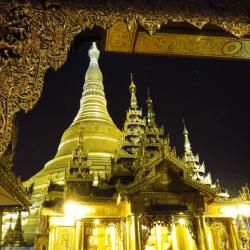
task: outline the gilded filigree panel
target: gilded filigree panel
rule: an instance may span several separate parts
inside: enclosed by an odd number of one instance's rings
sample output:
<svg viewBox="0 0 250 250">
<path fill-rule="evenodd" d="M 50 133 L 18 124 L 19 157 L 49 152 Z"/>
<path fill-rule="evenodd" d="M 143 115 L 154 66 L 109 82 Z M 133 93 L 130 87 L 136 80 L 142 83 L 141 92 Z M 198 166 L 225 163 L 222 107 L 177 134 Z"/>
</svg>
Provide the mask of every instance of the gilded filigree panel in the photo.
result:
<svg viewBox="0 0 250 250">
<path fill-rule="evenodd" d="M 141 53 L 165 54 L 174 55 L 197 56 L 231 58 L 250 59 L 250 39 L 241 39 L 221 37 L 211 36 L 203 36 L 180 34 L 157 33 L 152 36 L 150 36 L 144 32 L 140 32 L 137 38 L 134 51 Z"/>
</svg>

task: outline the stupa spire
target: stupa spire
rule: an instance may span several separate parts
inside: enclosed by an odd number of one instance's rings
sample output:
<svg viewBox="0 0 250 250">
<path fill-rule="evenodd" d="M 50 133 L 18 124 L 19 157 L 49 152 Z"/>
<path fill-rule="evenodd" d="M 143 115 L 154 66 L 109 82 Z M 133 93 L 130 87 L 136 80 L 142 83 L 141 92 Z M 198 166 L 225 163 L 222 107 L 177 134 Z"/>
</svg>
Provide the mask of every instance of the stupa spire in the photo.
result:
<svg viewBox="0 0 250 250">
<path fill-rule="evenodd" d="M 8 230 L 4 238 L 4 242 L 3 245 L 5 245 L 15 247 L 21 247 L 26 245 L 23 234 L 22 226 L 21 221 L 21 210 L 20 212 L 19 210 L 17 220 L 14 229 L 11 228 L 12 217 L 10 221 L 10 225 Z"/>
<path fill-rule="evenodd" d="M 129 88 L 131 96 L 130 101 L 130 107 L 134 109 L 137 109 L 138 108 L 136 94 L 136 87 L 133 80 L 133 76 L 131 72 L 131 82 Z"/>
<path fill-rule="evenodd" d="M 189 135 L 187 128 L 186 129 L 184 118 L 183 120 L 183 125 L 184 129 L 183 127 L 184 143 L 184 157 L 187 159 L 194 154 L 192 152 L 191 146 L 188 135 Z"/>
<path fill-rule="evenodd" d="M 136 154 L 141 139 L 141 135 L 144 133 L 145 127 L 145 119 L 142 118 L 142 110 L 138 107 L 136 95 L 136 87 L 133 80 L 133 76 L 131 72 L 131 80 L 129 88 L 130 94 L 131 94 L 130 99 L 130 105 L 128 110 L 126 113 L 126 119 L 124 123 L 123 138 L 123 140 L 120 153 L 124 156 L 124 152 L 125 153 L 125 157 L 129 158 L 130 157 L 134 158 Z"/>
<path fill-rule="evenodd" d="M 82 97 L 80 103 L 80 108 L 78 113 L 73 122 L 73 124 L 80 122 L 93 121 L 97 120 L 106 122 L 110 124 L 114 125 L 112 120 L 107 110 L 106 104 L 107 102 L 105 96 L 104 90 L 102 73 L 99 67 L 98 61 L 100 53 L 97 47 L 95 42 L 93 42 L 91 47 L 88 53 L 90 60 L 89 66 L 86 72 L 85 76 L 85 80 Z"/>
<path fill-rule="evenodd" d="M 12 243 L 12 238 L 13 230 L 11 225 L 12 223 L 12 217 L 10 217 L 9 226 L 7 231 L 3 239 L 3 246 L 10 245 L 8 244 Z"/>
<path fill-rule="evenodd" d="M 150 91 L 148 87 L 147 92 L 147 102 L 146 100 L 147 106 L 147 125 L 151 126 L 154 125 L 155 125 L 155 114 L 153 110 L 153 104 L 152 100 L 150 96 Z"/>
<path fill-rule="evenodd" d="M 21 218 L 21 211 L 18 212 L 18 216 L 13 232 L 12 237 L 13 245 L 18 246 L 23 246 L 27 245 L 25 243 L 22 227 Z"/>
</svg>

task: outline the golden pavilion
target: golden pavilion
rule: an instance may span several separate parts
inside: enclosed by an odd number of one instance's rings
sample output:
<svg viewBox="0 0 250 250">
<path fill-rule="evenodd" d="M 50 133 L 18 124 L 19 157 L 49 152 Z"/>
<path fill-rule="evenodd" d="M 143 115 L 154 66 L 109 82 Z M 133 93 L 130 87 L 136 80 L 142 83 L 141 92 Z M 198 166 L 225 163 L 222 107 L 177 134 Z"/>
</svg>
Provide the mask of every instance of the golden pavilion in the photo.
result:
<svg viewBox="0 0 250 250">
<path fill-rule="evenodd" d="M 34 243 L 34 249 L 41 250 L 84 250 L 209 250 L 231 250 L 250 249 L 250 231 L 248 219 L 250 215 L 250 194 L 247 184 L 241 189 L 239 197 L 231 198 L 226 189 L 222 188 L 219 181 L 212 182 L 211 174 L 206 171 L 204 163 L 200 163 L 199 156 L 193 153 L 190 143 L 188 131 L 185 125 L 183 130 L 184 142 L 184 155 L 179 157 L 170 145 L 169 138 L 164 136 L 164 129 L 156 124 L 153 102 L 148 92 L 146 116 L 144 116 L 136 97 L 136 86 L 132 76 L 129 88 L 130 94 L 130 101 L 123 129 L 119 130 L 108 113 L 104 89 L 102 73 L 98 64 L 98 60 L 100 53 L 94 42 L 89 51 L 90 62 L 85 77 L 85 81 L 79 110 L 71 125 L 64 132 L 55 157 L 46 164 L 42 170 L 23 184 L 32 192 L 32 203 L 29 214 L 23 217 L 23 229 L 26 242 L 30 244 Z"/>
</svg>

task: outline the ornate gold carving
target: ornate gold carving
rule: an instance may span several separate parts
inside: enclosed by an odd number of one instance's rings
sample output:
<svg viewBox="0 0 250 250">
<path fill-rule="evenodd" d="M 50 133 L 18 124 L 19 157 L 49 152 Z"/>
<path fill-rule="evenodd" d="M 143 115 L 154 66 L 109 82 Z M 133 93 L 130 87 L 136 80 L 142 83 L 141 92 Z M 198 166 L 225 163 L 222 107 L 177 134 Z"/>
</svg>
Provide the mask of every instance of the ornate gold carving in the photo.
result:
<svg viewBox="0 0 250 250">
<path fill-rule="evenodd" d="M 236 38 L 228 37 L 204 36 L 199 36 L 183 34 L 157 33 L 152 36 L 150 36 L 144 32 L 139 32 L 136 42 L 134 51 L 142 53 L 167 54 L 201 56 L 212 57 L 235 58 L 246 59 L 250 59 L 250 39 L 243 39 L 237 40 Z"/>
<path fill-rule="evenodd" d="M 0 161 L 0 165 L 7 171 L 11 171 L 11 169 L 13 165 L 13 157 L 14 157 L 17 140 L 18 133 L 18 129 L 17 124 L 14 123 L 13 125 L 13 129 L 12 129 L 10 142 L 5 152 L 1 158 Z"/>
<path fill-rule="evenodd" d="M 225 55 L 233 55 L 237 53 L 237 52 L 241 50 L 242 46 L 242 43 L 239 41 L 231 41 L 224 45 L 222 50 Z"/>
<path fill-rule="evenodd" d="M 151 35 L 169 22 L 186 22 L 200 29 L 207 23 L 213 24 L 229 32 L 238 37 L 242 37 L 250 32 L 249 18 L 246 10 L 249 5 L 249 1 L 233 2 L 220 9 L 215 5 L 211 5 L 210 1 L 177 1 L 172 2 L 160 1 L 156 4 L 145 1 L 121 4 L 110 0 L 103 3 L 99 1 L 75 1 L 69 5 L 65 2 L 59 0 L 38 2 L 29 0 L 22 3 L 15 1 L 5 1 L 0 3 L 0 27 L 1 31 L 0 42 L 0 79 L 1 83 L 0 90 L 0 157 L 9 145 L 14 114 L 21 110 L 28 111 L 32 109 L 40 97 L 42 90 L 45 71 L 50 67 L 57 69 L 65 62 L 70 44 L 74 36 L 87 28 L 100 27 L 105 30 L 113 26 L 116 22 L 121 21 L 126 22 L 129 30 L 135 25 L 139 24 Z M 249 44 L 242 44 L 242 49 L 245 45 L 245 50 L 249 51 Z M 209 45 L 200 45 L 197 47 L 203 50 Z M 166 47 L 166 41 L 161 46 Z M 171 44 L 173 50 L 176 44 Z"/>
<path fill-rule="evenodd" d="M 48 235 L 38 235 L 36 240 L 35 242 L 34 249 L 37 250 L 41 250 L 48 249 L 48 246 L 49 242 L 48 244 L 49 238 L 48 240 Z"/>
<path fill-rule="evenodd" d="M 135 35 L 137 27 L 136 23 L 131 24 L 128 29 L 128 25 L 124 22 L 120 21 L 117 21 L 111 28 L 107 30 L 107 38 L 105 50 L 112 51 L 128 52 L 132 52 L 133 48 Z"/>
<path fill-rule="evenodd" d="M 242 186 L 241 190 L 239 192 L 240 196 L 239 196 L 242 200 L 246 201 L 250 201 L 250 193 L 248 185 L 248 183 L 247 183 L 243 186 Z"/>
<path fill-rule="evenodd" d="M 6 4 L 6 6 L 1 6 L 5 11 L 4 19 L 1 20 L 1 27 L 6 29 L 4 40 L 0 41 L 0 46 L 2 53 L 0 59 L 1 68 L 0 75 L 1 82 L 0 93 L 0 108 L 1 112 L 0 123 L 0 155 L 2 155 L 10 140 L 12 125 L 14 116 L 17 111 L 22 110 L 26 112 L 33 108 L 35 104 L 40 97 L 43 85 L 43 79 L 45 72 L 48 67 L 59 68 L 66 59 L 67 50 L 74 35 L 73 28 L 66 24 L 64 13 L 56 14 L 56 10 L 50 10 L 44 15 L 42 9 L 38 10 L 33 8 L 28 4 Z M 3 19 L 3 12 L 1 16 Z"/>
<path fill-rule="evenodd" d="M 11 169 L 13 165 L 13 156 L 14 156 L 17 139 L 17 128 L 16 123 L 11 133 L 11 139 L 6 151 L 0 159 L 0 186 L 4 187 L 4 188 L 10 195 L 16 199 L 16 203 L 21 205 L 27 208 L 30 204 L 29 196 L 28 192 L 23 186 L 20 180 L 20 178 L 17 178 Z M 7 210 L 10 209 L 9 207 Z M 6 207 L 8 207 L 7 204 Z"/>
<path fill-rule="evenodd" d="M 156 225 L 164 226 L 168 228 L 169 228 L 169 226 L 172 222 L 172 217 L 169 215 L 157 215 L 147 214 L 143 214 L 139 217 L 139 221 L 141 226 L 141 238 L 142 249 L 145 249 L 146 244 L 151 232 L 151 229 Z"/>
<path fill-rule="evenodd" d="M 142 248 L 143 250 L 145 246 L 150 234 L 151 230 L 154 226 L 159 225 L 163 227 L 167 227 L 170 232 L 171 224 L 179 224 L 181 219 L 185 222 L 185 226 L 189 231 L 190 234 L 195 241 L 197 241 L 197 227 L 194 216 L 190 214 L 186 214 L 180 213 L 178 214 L 171 214 L 173 215 L 167 214 L 153 214 L 142 214 L 139 219 L 142 229 Z"/>
<path fill-rule="evenodd" d="M 213 238 L 214 244 L 215 249 L 222 250 L 226 249 L 230 249 L 230 246 L 229 237 L 228 233 L 226 229 L 226 225 L 221 221 L 212 220 L 209 224 L 210 224 L 210 226 Z"/>
<path fill-rule="evenodd" d="M 249 246 L 250 240 L 250 238 L 249 231 L 246 226 L 244 220 L 242 216 L 239 216 L 239 227 L 238 231 L 239 239 L 241 240 L 242 248 L 242 249 L 246 250 L 244 249 L 250 249 L 250 244 Z"/>
<path fill-rule="evenodd" d="M 58 227 L 57 229 L 58 233 L 57 231 L 58 236 L 56 238 L 55 250 L 70 249 L 74 250 L 74 228 L 70 227 Z"/>
</svg>

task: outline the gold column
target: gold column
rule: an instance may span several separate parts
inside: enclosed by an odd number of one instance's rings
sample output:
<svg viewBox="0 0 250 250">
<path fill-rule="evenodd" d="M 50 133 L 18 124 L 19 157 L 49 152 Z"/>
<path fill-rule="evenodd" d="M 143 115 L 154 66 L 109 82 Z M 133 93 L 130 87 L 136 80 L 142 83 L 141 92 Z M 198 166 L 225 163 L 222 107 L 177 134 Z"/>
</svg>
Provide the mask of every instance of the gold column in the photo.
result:
<svg viewBox="0 0 250 250">
<path fill-rule="evenodd" d="M 198 230 L 197 234 L 198 232 L 198 236 L 199 248 L 201 250 L 206 250 L 206 246 L 205 243 L 203 230 L 201 224 L 201 219 L 200 217 L 202 216 L 198 215 L 197 215 L 196 219 L 197 219 Z"/>
<path fill-rule="evenodd" d="M 120 249 L 125 250 L 127 249 L 126 236 L 126 225 L 124 221 L 122 219 L 120 222 L 120 233 L 121 231 L 120 236 L 121 241 L 120 244 Z"/>
<path fill-rule="evenodd" d="M 186 225 L 181 223 L 177 223 L 176 226 L 177 232 L 178 250 L 192 250 L 192 246 L 189 244 L 192 244 L 190 240 L 191 240 L 189 236 L 190 233 Z"/>
<path fill-rule="evenodd" d="M 126 218 L 126 248 L 124 249 L 129 250 L 130 250 L 130 242 L 131 238 L 130 233 L 130 222 L 129 218 Z"/>
<path fill-rule="evenodd" d="M 206 227 L 205 216 L 203 213 L 201 216 L 201 224 L 204 236 L 206 250 L 211 250 L 211 247 L 209 243 L 207 228 Z"/>
<path fill-rule="evenodd" d="M 161 236 L 162 232 L 161 231 L 161 226 L 157 224 L 155 226 L 156 243 L 156 248 L 157 250 L 161 250 Z"/>
<path fill-rule="evenodd" d="M 241 248 L 241 244 L 238 234 L 238 230 L 236 225 L 236 221 L 237 220 L 233 219 L 230 221 L 230 225 L 232 232 L 233 236 L 235 240 L 237 248 L 237 250 L 240 250 Z"/>
<path fill-rule="evenodd" d="M 56 228 L 54 227 L 50 227 L 49 234 L 49 239 L 48 250 L 54 250 L 56 236 L 55 238 L 56 231 Z"/>
<path fill-rule="evenodd" d="M 116 243 L 117 245 L 117 239 L 118 235 L 117 233 L 118 227 L 117 229 L 117 224 L 112 224 L 114 223 L 110 224 L 109 229 L 110 229 L 111 245 L 110 250 L 114 250 L 118 249 L 115 247 L 117 247 Z"/>
<path fill-rule="evenodd" d="M 2 243 L 2 221 L 3 215 L 3 211 L 0 207 L 0 247 Z"/>
<path fill-rule="evenodd" d="M 233 219 L 229 219 L 228 221 L 228 225 L 229 237 L 230 243 L 233 249 L 233 250 L 237 250 L 238 249 L 237 245 L 237 241 L 235 236 L 234 234 L 233 223 Z"/>
<path fill-rule="evenodd" d="M 131 216 L 130 231 L 130 236 L 131 234 L 130 240 L 131 244 L 130 247 L 132 247 L 128 250 L 141 250 L 141 234 L 139 218 L 137 215 L 133 215 Z"/>
<path fill-rule="evenodd" d="M 178 250 L 177 234 L 176 226 L 174 220 L 174 218 L 171 224 L 171 230 L 172 240 L 173 250 Z"/>
<path fill-rule="evenodd" d="M 76 221 L 76 227 L 75 231 L 76 229 L 75 245 L 75 250 L 80 250 L 84 249 L 84 222 L 83 220 L 81 221 Z"/>
<path fill-rule="evenodd" d="M 142 231 L 141 226 L 141 224 L 139 218 L 139 216 L 136 216 L 136 227 L 137 231 L 136 229 L 137 235 L 137 250 L 142 250 L 141 247 L 141 229 Z"/>
</svg>

